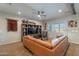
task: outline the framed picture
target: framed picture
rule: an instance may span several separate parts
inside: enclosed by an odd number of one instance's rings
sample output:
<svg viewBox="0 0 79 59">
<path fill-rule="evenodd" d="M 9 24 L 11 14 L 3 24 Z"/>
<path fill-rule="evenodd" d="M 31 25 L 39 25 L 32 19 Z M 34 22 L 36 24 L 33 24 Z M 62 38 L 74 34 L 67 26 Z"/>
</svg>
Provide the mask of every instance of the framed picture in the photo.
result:
<svg viewBox="0 0 79 59">
<path fill-rule="evenodd" d="M 69 27 L 77 27 L 77 21 L 75 20 L 70 20 L 68 24 Z"/>
<path fill-rule="evenodd" d="M 8 28 L 7 26 L 8 30 L 9 31 L 17 31 L 17 20 L 9 19 L 7 20 Z"/>
</svg>

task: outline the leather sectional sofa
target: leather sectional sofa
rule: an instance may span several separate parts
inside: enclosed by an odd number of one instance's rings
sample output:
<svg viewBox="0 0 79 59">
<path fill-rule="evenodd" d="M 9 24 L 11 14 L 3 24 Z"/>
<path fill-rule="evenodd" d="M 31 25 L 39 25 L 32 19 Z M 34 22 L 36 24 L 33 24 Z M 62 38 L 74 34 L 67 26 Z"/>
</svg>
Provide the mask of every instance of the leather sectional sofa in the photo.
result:
<svg viewBox="0 0 79 59">
<path fill-rule="evenodd" d="M 28 51 L 30 51 L 34 54 L 32 55 L 45 56 L 61 56 L 65 55 L 66 52 L 69 45 L 68 38 L 67 36 L 63 36 L 52 40 L 50 41 L 44 41 L 40 39 L 33 38 L 32 36 L 24 36 L 23 39 L 23 43 L 26 48 L 30 50 Z"/>
</svg>

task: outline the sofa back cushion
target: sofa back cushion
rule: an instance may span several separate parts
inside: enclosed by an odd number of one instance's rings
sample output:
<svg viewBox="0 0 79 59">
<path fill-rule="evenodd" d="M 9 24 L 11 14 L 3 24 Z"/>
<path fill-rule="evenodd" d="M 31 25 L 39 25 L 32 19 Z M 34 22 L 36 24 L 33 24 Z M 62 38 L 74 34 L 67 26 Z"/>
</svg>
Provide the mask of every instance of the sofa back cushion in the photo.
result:
<svg viewBox="0 0 79 59">
<path fill-rule="evenodd" d="M 37 43 L 38 44 L 42 45 L 50 49 L 54 48 L 54 47 L 62 41 L 66 36 L 63 36 L 52 40 L 51 43 L 44 41 L 40 40 L 42 39 L 37 39 L 31 36 L 28 35 L 23 37 L 26 39 L 28 39 L 33 41 Z"/>
<path fill-rule="evenodd" d="M 26 40 L 27 39 L 31 40 L 38 44 L 42 45 L 50 49 L 52 48 L 52 47 L 51 43 L 44 41 L 40 40 L 42 39 L 37 39 L 33 37 L 28 35 L 29 36 L 24 36 Z"/>
<path fill-rule="evenodd" d="M 32 37 L 34 36 L 27 35 L 22 38 L 31 39 L 34 38 Z"/>
<path fill-rule="evenodd" d="M 39 39 L 33 38 L 33 41 L 37 42 L 37 43 L 46 47 L 50 49 L 52 48 L 52 47 L 51 43 L 47 42 L 48 41 L 43 41 Z"/>
</svg>

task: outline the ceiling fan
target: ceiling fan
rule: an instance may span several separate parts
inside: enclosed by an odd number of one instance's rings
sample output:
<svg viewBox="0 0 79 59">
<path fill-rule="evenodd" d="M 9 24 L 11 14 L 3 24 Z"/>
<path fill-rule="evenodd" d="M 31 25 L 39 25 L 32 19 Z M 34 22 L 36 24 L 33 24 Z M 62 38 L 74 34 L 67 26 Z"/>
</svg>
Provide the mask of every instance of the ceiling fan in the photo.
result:
<svg viewBox="0 0 79 59">
<path fill-rule="evenodd" d="M 36 17 L 46 17 L 46 13 L 43 11 L 37 10 L 39 11 L 34 10 L 33 13 L 34 14 L 38 16 Z"/>
<path fill-rule="evenodd" d="M 39 11 L 33 10 L 33 14 L 35 14 L 40 20 L 42 17 L 46 17 L 46 15 L 45 11 L 43 11 L 37 10 Z"/>
<path fill-rule="evenodd" d="M 37 11 L 37 15 L 43 16 L 46 17 L 46 15 L 44 11 Z"/>
</svg>

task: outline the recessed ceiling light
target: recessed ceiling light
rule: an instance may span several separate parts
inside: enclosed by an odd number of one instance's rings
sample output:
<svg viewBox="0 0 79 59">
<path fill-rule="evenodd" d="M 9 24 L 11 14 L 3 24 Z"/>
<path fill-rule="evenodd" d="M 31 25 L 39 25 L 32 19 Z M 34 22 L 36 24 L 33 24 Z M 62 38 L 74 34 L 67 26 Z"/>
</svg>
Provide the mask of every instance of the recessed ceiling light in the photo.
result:
<svg viewBox="0 0 79 59">
<path fill-rule="evenodd" d="M 18 12 L 19 16 L 21 13 L 19 10 Z"/>
<path fill-rule="evenodd" d="M 57 11 L 60 13 L 63 11 L 60 9 Z"/>
</svg>

